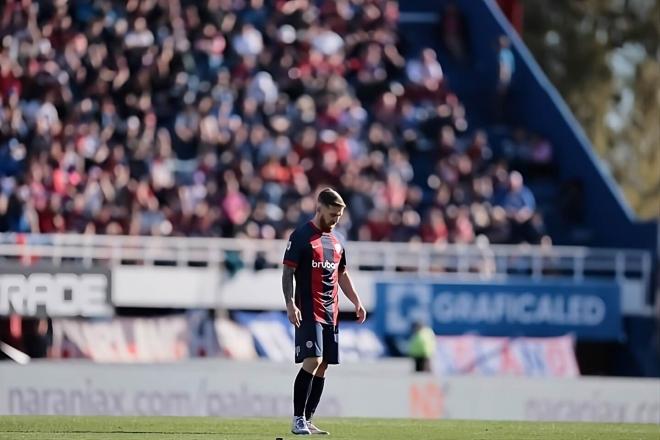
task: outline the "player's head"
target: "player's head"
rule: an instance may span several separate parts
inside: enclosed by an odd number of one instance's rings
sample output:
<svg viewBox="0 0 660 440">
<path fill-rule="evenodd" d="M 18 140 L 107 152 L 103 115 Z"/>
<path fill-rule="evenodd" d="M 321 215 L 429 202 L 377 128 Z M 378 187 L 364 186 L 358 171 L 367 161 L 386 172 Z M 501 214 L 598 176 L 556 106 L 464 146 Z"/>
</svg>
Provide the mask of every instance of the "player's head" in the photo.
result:
<svg viewBox="0 0 660 440">
<path fill-rule="evenodd" d="M 340 195 L 334 190 L 330 188 L 321 189 L 317 199 L 317 213 L 320 225 L 322 230 L 332 230 L 336 225 L 343 214 L 346 204 Z"/>
</svg>

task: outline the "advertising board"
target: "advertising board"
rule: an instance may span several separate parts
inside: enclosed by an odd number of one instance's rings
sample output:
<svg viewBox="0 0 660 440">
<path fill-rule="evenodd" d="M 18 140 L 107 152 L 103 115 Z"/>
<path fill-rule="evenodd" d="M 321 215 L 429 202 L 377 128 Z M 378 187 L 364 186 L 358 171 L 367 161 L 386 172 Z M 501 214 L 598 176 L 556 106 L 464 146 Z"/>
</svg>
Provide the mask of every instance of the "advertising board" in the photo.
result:
<svg viewBox="0 0 660 440">
<path fill-rule="evenodd" d="M 44 267 L 37 266 L 22 268 L 0 268 L 0 316 L 6 316 L 12 314 L 29 317 L 72 317 L 76 316 L 91 317 L 105 317 L 112 316 L 114 312 L 111 297 L 111 274 L 109 270 L 99 269 L 86 269 L 78 267 Z"/>
<path fill-rule="evenodd" d="M 622 335 L 620 301 L 618 285 L 614 282 L 585 281 L 580 283 L 552 281 L 518 281 L 446 283 L 421 279 L 399 280 L 380 282 L 376 285 L 377 304 L 376 317 L 379 327 L 385 335 L 404 336 L 409 334 L 413 323 L 420 321 L 430 324 L 438 335 L 458 335 L 472 332 L 485 336 L 532 336 L 536 337 L 559 336 L 569 333 L 575 334 L 578 339 L 603 340 L 618 340 Z"/>
</svg>

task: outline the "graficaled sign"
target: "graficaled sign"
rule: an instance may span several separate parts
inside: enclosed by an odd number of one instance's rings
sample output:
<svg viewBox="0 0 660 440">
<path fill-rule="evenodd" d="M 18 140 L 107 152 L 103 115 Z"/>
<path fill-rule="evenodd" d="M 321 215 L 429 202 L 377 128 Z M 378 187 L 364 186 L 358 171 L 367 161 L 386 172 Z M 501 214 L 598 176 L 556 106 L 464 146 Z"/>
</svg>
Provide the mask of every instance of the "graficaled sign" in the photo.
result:
<svg viewBox="0 0 660 440">
<path fill-rule="evenodd" d="M 0 268 L 0 316 L 14 314 L 29 316 L 71 317 L 75 316 L 92 317 L 103 317 L 112 316 L 114 311 L 111 301 L 111 276 L 109 270 L 59 267 L 30 267 L 13 269 Z"/>
<path fill-rule="evenodd" d="M 580 339 L 613 340 L 621 338 L 621 317 L 619 288 L 616 282 L 516 282 L 508 281 L 488 283 L 439 283 L 422 279 L 406 281 L 382 282 L 376 285 L 377 302 L 376 315 L 381 330 L 387 335 L 406 336 L 410 334 L 412 324 L 417 321 L 430 323 L 437 334 L 454 335 L 473 332 L 484 336 L 558 336 L 573 332 Z"/>
</svg>

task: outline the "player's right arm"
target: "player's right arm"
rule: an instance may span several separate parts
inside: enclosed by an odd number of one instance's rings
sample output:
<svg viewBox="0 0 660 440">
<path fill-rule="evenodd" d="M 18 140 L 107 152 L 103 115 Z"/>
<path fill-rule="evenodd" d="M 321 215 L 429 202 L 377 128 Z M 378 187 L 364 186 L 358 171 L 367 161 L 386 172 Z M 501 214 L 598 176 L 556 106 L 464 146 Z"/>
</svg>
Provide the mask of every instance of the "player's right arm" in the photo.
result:
<svg viewBox="0 0 660 440">
<path fill-rule="evenodd" d="M 284 265 L 282 276 L 282 287 L 289 321 L 297 327 L 300 327 L 301 317 L 301 313 L 295 304 L 294 297 L 294 281 L 293 283 L 295 269 L 289 266 Z"/>
<path fill-rule="evenodd" d="M 302 319 L 301 313 L 295 303 L 294 297 L 295 293 L 294 286 L 294 274 L 299 261 L 300 253 L 300 247 L 294 231 L 291 236 L 286 249 L 283 260 L 282 287 L 289 321 L 297 327 L 299 327 Z"/>
</svg>

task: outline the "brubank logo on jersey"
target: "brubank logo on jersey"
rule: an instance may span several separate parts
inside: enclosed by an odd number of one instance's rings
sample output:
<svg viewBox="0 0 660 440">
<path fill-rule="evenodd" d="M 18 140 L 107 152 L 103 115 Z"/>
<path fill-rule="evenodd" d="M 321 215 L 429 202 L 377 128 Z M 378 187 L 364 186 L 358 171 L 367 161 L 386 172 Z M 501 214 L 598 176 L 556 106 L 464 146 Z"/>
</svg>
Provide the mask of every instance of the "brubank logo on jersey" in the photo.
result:
<svg viewBox="0 0 660 440">
<path fill-rule="evenodd" d="M 316 261 L 312 260 L 312 267 L 315 268 L 320 268 L 332 270 L 334 271 L 338 264 L 330 261 L 322 261 L 324 262 Z"/>
</svg>

